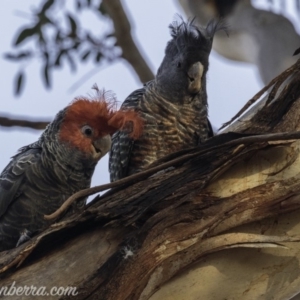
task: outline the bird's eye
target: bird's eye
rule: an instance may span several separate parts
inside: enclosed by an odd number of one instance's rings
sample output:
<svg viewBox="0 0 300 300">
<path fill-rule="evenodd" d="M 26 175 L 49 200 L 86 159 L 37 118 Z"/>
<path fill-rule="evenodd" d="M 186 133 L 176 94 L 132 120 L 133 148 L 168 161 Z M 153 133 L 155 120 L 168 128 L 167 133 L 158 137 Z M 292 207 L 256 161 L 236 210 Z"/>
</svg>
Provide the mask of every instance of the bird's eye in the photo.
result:
<svg viewBox="0 0 300 300">
<path fill-rule="evenodd" d="M 93 130 L 90 126 L 86 125 L 82 127 L 82 133 L 87 136 L 89 137 L 92 136 L 93 132 Z"/>
<path fill-rule="evenodd" d="M 176 66 L 178 67 L 176 68 L 181 68 L 181 63 L 179 61 Z"/>
</svg>

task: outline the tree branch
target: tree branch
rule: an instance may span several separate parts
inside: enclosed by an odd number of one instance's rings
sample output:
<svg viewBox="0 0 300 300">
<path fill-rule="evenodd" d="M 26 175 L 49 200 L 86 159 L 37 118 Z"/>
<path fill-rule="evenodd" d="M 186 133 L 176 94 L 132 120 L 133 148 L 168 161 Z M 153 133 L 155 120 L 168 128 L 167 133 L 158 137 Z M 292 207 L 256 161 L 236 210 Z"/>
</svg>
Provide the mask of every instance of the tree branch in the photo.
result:
<svg viewBox="0 0 300 300">
<path fill-rule="evenodd" d="M 0 116 L 0 126 L 7 127 L 14 127 L 16 126 L 21 127 L 25 127 L 38 130 L 42 130 L 45 129 L 45 128 L 50 121 L 32 121 L 24 119 L 11 118 Z"/>
<path fill-rule="evenodd" d="M 50 299 L 97 299 L 116 300 L 193 299 L 271 299 L 278 295 L 277 299 L 291 299 L 299 289 L 300 243 L 285 245 L 280 243 L 295 242 L 299 239 L 300 223 L 299 211 L 300 205 L 300 141 L 281 141 L 282 137 L 296 138 L 300 129 L 299 111 L 300 107 L 300 67 L 296 63 L 287 81 L 279 77 L 255 111 L 243 116 L 230 125 L 228 135 L 216 136 L 201 147 L 182 151 L 179 157 L 169 156 L 177 166 L 170 171 L 159 173 L 127 186 L 122 185 L 122 189 L 106 194 L 82 210 L 67 215 L 17 248 L 0 252 L 0 287 L 10 287 L 15 281 L 19 286 L 30 285 L 50 289 L 57 286 L 75 286 L 77 295 L 56 296 Z M 236 251 L 229 253 L 237 247 L 269 247 L 268 251 L 262 250 L 248 252 L 246 259 Z M 211 252 L 228 249 L 214 258 Z M 168 291 L 165 295 L 155 296 L 164 289 Z M 182 287 L 178 289 L 178 277 Z M 266 142 L 273 139 L 281 142 Z M 233 146 L 240 142 L 244 146 Z M 289 216 L 280 216 L 290 212 Z M 195 271 L 192 280 L 190 274 Z M 173 283 L 174 290 L 169 289 Z"/>
<path fill-rule="evenodd" d="M 115 35 L 117 39 L 117 44 L 121 47 L 122 51 L 122 55 L 124 59 L 128 61 L 133 68 L 137 74 L 142 83 L 152 80 L 154 77 L 154 75 L 141 54 L 136 45 L 130 33 L 131 29 L 130 23 L 120 1 L 121 0 L 103 0 L 103 4 L 106 10 L 110 16 L 113 22 L 115 31 Z"/>
<path fill-rule="evenodd" d="M 147 177 L 156 173 L 160 171 L 168 168 L 192 158 L 200 155 L 207 151 L 210 151 L 222 148 L 222 147 L 235 146 L 245 144 L 249 144 L 262 142 L 297 139 L 300 139 L 300 132 L 286 132 L 284 133 L 266 134 L 242 137 L 234 140 L 231 140 L 224 144 L 210 147 L 207 150 L 207 147 L 201 148 L 200 147 L 198 151 L 181 156 L 180 155 L 176 158 L 161 164 L 124 178 L 114 182 L 93 187 L 81 190 L 77 192 L 68 198 L 56 211 L 49 215 L 45 215 L 44 218 L 49 221 L 58 217 L 70 207 L 73 202 L 81 198 L 89 196 L 111 188 L 121 187 L 127 184 L 135 183 L 141 181 Z M 193 150 L 198 148 L 191 148 L 189 152 L 193 152 Z M 181 153 L 179 150 L 179 154 Z"/>
</svg>

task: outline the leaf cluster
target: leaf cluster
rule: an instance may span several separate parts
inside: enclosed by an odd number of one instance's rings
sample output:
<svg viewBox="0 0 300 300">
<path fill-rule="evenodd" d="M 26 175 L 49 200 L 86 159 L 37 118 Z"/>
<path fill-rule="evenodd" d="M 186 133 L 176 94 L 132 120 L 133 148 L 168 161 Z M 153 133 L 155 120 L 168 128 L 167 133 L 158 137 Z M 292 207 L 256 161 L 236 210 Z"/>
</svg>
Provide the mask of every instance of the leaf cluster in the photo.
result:
<svg viewBox="0 0 300 300">
<path fill-rule="evenodd" d="M 20 95 L 23 90 L 25 81 L 25 67 L 30 60 L 41 59 L 42 79 L 46 88 L 51 88 L 52 84 L 52 73 L 54 70 L 62 67 L 64 63 L 68 64 L 72 72 L 76 71 L 78 62 L 86 62 L 89 60 L 98 65 L 105 61 L 111 62 L 119 58 L 120 52 L 116 46 L 116 40 L 113 32 L 105 32 L 95 33 L 83 26 L 82 21 L 76 16 L 84 10 L 88 10 L 96 15 L 100 22 L 109 18 L 106 13 L 101 2 L 94 0 L 78 0 L 74 1 L 75 9 L 75 13 L 67 9 L 64 2 L 57 0 L 45 0 L 38 10 L 32 12 L 30 23 L 25 25 L 16 36 L 14 43 L 14 51 L 5 54 L 6 59 L 16 62 L 21 66 L 15 78 L 14 90 L 16 95 Z"/>
</svg>

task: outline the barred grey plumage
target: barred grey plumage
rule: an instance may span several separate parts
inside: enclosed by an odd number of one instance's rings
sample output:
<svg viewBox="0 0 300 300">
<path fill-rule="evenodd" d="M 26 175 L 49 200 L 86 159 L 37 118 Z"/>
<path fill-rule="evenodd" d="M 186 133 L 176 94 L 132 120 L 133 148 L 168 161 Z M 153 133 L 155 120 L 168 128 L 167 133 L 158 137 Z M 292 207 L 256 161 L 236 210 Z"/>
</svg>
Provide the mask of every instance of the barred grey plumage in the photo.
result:
<svg viewBox="0 0 300 300">
<path fill-rule="evenodd" d="M 193 21 L 187 23 L 181 20 L 170 25 L 172 40 L 168 42 L 165 52 L 165 56 L 159 68 L 155 79 L 147 84 L 141 89 L 135 91 L 129 95 L 122 105 L 122 108 L 135 109 L 144 118 L 145 122 L 143 134 L 138 140 L 134 141 L 124 132 L 116 132 L 112 138 L 112 145 L 110 153 L 109 168 L 111 181 L 117 180 L 142 170 L 158 159 L 173 152 L 186 148 L 195 146 L 204 141 L 213 134 L 208 118 L 206 83 L 206 75 L 208 68 L 208 58 L 211 50 L 214 33 L 218 30 L 226 29 L 222 22 L 212 21 L 204 28 L 197 27 Z"/>
<path fill-rule="evenodd" d="M 104 97 L 93 100 L 82 98 L 77 100 L 57 114 L 53 122 L 49 124 L 37 142 L 21 148 L 4 170 L 0 176 L 0 251 L 12 248 L 21 243 L 29 236 L 47 227 L 50 223 L 44 219 L 44 215 L 52 213 L 69 197 L 76 192 L 89 187 L 95 167 L 101 157 L 108 153 L 111 143 L 111 135 L 128 121 L 133 125 L 132 136 L 137 135 L 141 128 L 141 120 L 134 111 L 114 111 L 111 104 L 106 102 Z"/>
</svg>

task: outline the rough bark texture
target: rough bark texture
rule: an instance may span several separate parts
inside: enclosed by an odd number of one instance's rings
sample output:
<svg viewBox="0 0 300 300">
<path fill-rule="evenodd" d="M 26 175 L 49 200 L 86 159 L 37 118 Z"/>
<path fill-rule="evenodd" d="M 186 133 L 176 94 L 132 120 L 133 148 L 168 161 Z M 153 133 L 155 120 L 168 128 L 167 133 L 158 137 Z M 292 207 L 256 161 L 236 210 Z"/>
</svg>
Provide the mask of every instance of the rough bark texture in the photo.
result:
<svg viewBox="0 0 300 300">
<path fill-rule="evenodd" d="M 77 286 L 79 294 L 69 299 L 264 299 L 284 299 L 300 293 L 299 250 L 299 206 L 300 177 L 299 173 L 300 157 L 300 141 L 293 139 L 299 135 L 283 135 L 275 140 L 269 135 L 263 140 L 244 140 L 251 134 L 290 132 L 299 130 L 300 82 L 300 62 L 276 78 L 269 89 L 268 95 L 236 121 L 226 129 L 241 133 L 217 136 L 201 147 L 180 152 L 160 161 L 161 165 L 167 161 L 174 167 L 145 178 L 135 179 L 134 183 L 114 189 L 101 197 L 97 197 L 85 210 L 61 220 L 20 247 L 0 254 L 1 286 L 8 286 L 15 281 L 18 286 L 26 285 L 45 286 L 49 289 L 54 286 Z M 246 247 L 251 249 L 234 249 Z"/>
</svg>

